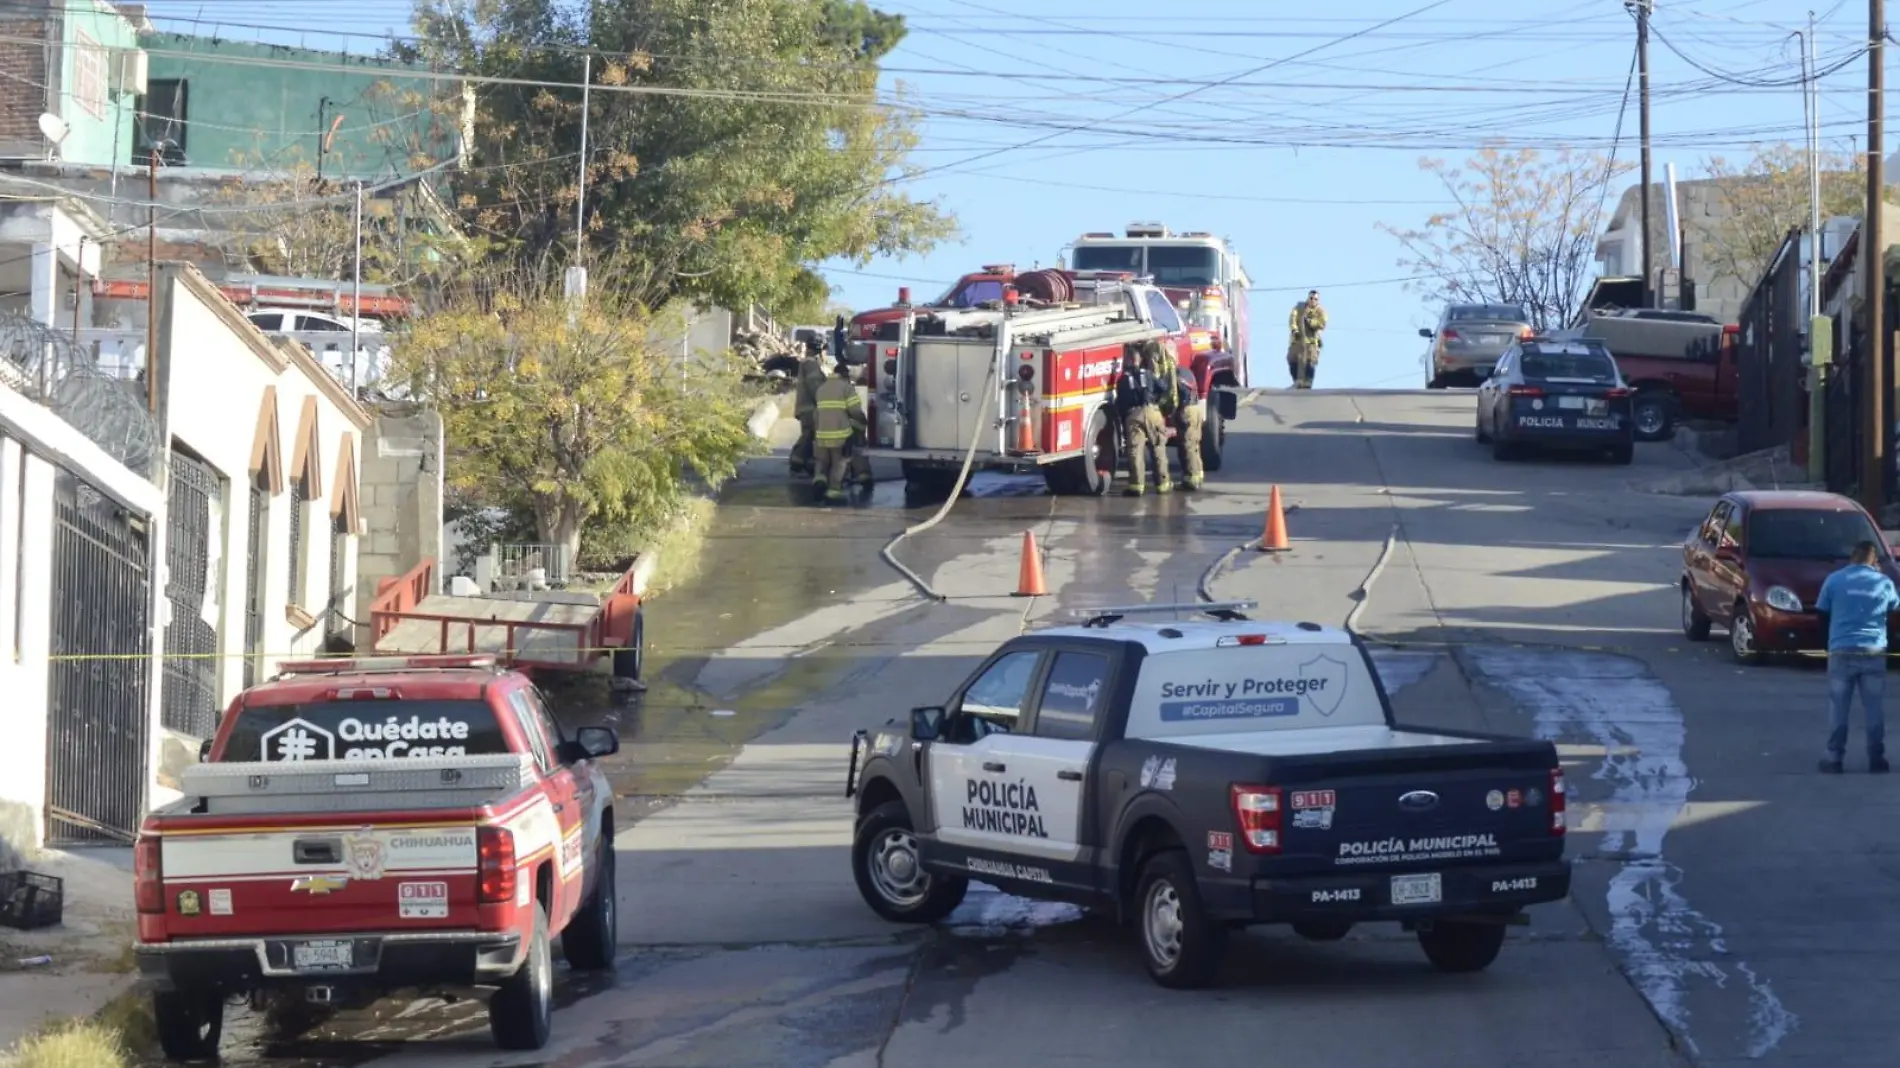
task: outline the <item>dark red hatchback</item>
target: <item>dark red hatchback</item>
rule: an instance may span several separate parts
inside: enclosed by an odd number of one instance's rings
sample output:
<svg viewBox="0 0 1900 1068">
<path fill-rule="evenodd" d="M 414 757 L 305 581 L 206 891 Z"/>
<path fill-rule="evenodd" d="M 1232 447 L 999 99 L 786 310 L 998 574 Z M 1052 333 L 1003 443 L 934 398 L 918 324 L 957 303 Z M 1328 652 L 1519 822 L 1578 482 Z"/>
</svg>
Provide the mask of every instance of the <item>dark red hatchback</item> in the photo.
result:
<svg viewBox="0 0 1900 1068">
<path fill-rule="evenodd" d="M 1718 500 L 1701 525 L 1684 540 L 1681 584 L 1681 629 L 1691 641 L 1708 640 L 1712 624 L 1726 628 L 1734 656 L 1740 663 L 1760 663 L 1768 654 L 1825 650 L 1827 639 L 1814 608 L 1822 584 L 1829 574 L 1845 566 L 1855 544 L 1870 540 L 1880 547 L 1880 568 L 1900 583 L 1900 569 L 1877 524 L 1857 502 L 1836 494 L 1812 491 L 1749 491 L 1729 493 Z M 1893 641 L 1900 646 L 1900 630 L 1893 631 Z"/>
</svg>

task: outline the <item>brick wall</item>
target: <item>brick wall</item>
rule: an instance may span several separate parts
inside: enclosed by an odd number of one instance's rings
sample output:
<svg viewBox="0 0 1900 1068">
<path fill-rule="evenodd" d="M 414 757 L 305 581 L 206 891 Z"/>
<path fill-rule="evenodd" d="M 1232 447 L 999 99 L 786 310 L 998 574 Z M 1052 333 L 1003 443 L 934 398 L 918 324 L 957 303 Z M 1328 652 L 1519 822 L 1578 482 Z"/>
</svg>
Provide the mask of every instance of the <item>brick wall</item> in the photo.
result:
<svg viewBox="0 0 1900 1068">
<path fill-rule="evenodd" d="M 17 40 L 47 41 L 57 29 L 51 21 L 43 18 L 25 18 L 0 16 L 0 55 L 0 70 L 8 74 L 0 80 L 0 153 L 40 155 L 45 140 L 38 126 L 38 118 L 47 108 L 47 86 L 53 79 L 48 76 L 47 51 L 45 45 Z M 34 150 L 27 154 L 27 146 L 34 146 Z"/>
</svg>

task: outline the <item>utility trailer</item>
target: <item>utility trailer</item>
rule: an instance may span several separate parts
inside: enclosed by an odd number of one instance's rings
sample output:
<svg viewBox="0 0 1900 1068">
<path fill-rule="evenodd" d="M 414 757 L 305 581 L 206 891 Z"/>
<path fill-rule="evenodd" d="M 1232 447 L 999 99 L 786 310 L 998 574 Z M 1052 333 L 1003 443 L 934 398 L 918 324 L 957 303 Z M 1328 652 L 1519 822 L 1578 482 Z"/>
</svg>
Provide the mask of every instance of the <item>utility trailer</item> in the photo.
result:
<svg viewBox="0 0 1900 1068">
<path fill-rule="evenodd" d="M 900 323 L 895 347 L 887 345 L 871 396 L 872 456 L 900 460 L 907 483 L 929 489 L 947 488 L 973 449 L 975 466 L 1040 471 L 1052 494 L 1099 495 L 1106 493 L 1120 464 L 1121 438 L 1108 404 L 1126 346 L 1167 336 L 1165 330 L 1137 318 L 1120 302 L 1025 309 L 1011 302 L 995 309 L 941 310 L 920 316 L 913 308 Z"/>
<path fill-rule="evenodd" d="M 465 595 L 434 593 L 435 560 L 428 558 L 400 578 L 382 580 L 369 612 L 374 652 L 382 656 L 491 655 L 524 672 L 605 672 L 621 678 L 639 681 L 643 667 L 644 626 L 635 568 L 628 569 L 605 595 L 556 591 Z"/>
</svg>

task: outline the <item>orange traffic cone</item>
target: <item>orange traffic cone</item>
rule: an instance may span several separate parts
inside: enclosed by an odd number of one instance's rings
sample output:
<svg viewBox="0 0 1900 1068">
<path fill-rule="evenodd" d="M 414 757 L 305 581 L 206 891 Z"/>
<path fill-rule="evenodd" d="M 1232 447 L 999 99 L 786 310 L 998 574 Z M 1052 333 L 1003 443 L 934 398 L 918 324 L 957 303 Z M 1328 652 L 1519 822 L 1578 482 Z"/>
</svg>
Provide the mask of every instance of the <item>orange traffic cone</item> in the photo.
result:
<svg viewBox="0 0 1900 1068">
<path fill-rule="evenodd" d="M 1018 589 L 1012 596 L 1025 597 L 1045 596 L 1047 592 L 1039 552 L 1033 531 L 1024 531 Z"/>
<path fill-rule="evenodd" d="M 1017 419 L 1016 451 L 1020 453 L 1033 453 L 1038 451 L 1029 407 L 1025 403 Z"/>
<path fill-rule="evenodd" d="M 1264 531 L 1258 547 L 1261 552 L 1282 552 L 1289 551 L 1291 547 L 1286 525 L 1280 489 L 1276 483 L 1271 490 Z"/>
</svg>

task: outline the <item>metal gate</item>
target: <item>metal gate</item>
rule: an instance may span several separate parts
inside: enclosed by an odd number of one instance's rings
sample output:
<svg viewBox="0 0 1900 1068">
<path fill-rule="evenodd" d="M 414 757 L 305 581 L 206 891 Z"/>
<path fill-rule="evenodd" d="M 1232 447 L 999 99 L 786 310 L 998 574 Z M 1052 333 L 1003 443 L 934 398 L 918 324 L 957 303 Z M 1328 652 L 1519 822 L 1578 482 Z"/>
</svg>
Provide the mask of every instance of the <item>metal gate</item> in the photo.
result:
<svg viewBox="0 0 1900 1068">
<path fill-rule="evenodd" d="M 258 664 L 262 650 L 265 563 L 264 552 L 267 490 L 254 482 L 248 489 L 247 584 L 242 685 L 247 689 L 256 683 Z"/>
<path fill-rule="evenodd" d="M 50 646 L 47 811 L 47 838 L 62 843 L 134 840 L 143 809 L 148 760 L 149 632 L 149 537 L 145 518 L 132 515 L 89 484 L 61 468 L 56 477 Z"/>
<path fill-rule="evenodd" d="M 174 451 L 171 461 L 167 531 L 167 595 L 171 611 L 166 630 L 162 698 L 162 721 L 167 728 L 201 739 L 214 734 L 220 710 L 218 698 L 219 663 L 215 605 L 209 605 L 208 593 L 217 587 L 210 570 L 210 547 L 221 532 L 215 529 L 213 502 L 222 500 L 222 478 L 213 468 L 189 455 Z"/>
</svg>

